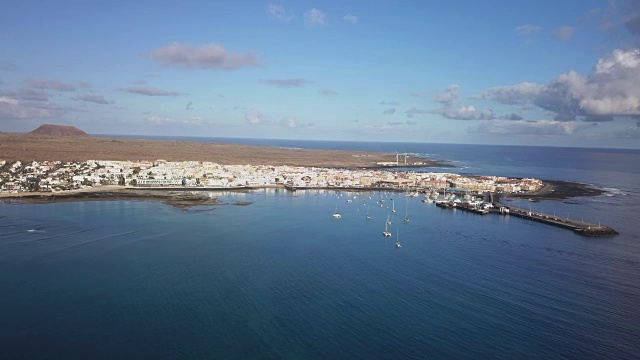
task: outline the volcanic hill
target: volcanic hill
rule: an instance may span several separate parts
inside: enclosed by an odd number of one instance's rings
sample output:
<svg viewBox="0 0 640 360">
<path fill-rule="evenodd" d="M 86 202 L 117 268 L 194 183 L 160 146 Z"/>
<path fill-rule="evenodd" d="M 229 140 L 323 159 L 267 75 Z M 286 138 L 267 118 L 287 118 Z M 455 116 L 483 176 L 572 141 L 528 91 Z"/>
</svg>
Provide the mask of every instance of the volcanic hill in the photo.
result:
<svg viewBox="0 0 640 360">
<path fill-rule="evenodd" d="M 67 136 L 88 136 L 88 134 L 81 130 L 73 126 L 69 126 L 46 124 L 44 124 L 29 133 L 34 134 L 44 135 Z"/>
</svg>

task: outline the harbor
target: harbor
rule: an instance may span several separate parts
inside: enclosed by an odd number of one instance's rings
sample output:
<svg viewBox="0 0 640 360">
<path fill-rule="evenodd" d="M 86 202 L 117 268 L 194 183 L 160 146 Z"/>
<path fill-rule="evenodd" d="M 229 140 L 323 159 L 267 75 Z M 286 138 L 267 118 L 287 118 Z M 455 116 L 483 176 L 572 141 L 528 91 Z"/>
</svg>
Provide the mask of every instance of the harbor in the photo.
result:
<svg viewBox="0 0 640 360">
<path fill-rule="evenodd" d="M 612 236 L 620 234 L 611 227 L 568 218 L 559 217 L 554 214 L 550 214 L 500 203 L 498 199 L 494 199 L 494 194 L 490 193 L 485 196 L 487 201 L 472 201 L 470 196 L 464 200 L 456 199 L 454 195 L 448 199 L 440 200 L 435 201 L 436 206 L 445 209 L 457 209 L 481 215 L 492 214 L 496 214 L 504 216 L 513 216 L 570 230 L 577 234 L 587 236 Z"/>
<path fill-rule="evenodd" d="M 536 211 L 495 203 L 494 208 L 503 209 L 503 213 L 525 219 L 563 228 L 574 231 L 577 234 L 588 236 L 609 236 L 618 235 L 618 232 L 612 228 L 605 226 L 567 218 L 562 218 L 554 215 Z M 500 210 L 494 211 L 500 214 Z"/>
</svg>

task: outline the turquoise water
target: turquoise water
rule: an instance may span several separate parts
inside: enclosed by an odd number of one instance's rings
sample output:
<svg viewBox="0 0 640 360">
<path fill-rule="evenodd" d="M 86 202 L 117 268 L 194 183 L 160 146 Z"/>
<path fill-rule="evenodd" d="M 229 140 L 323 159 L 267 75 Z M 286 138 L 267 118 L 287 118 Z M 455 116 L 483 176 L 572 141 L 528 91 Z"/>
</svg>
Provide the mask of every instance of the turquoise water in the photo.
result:
<svg viewBox="0 0 640 360">
<path fill-rule="evenodd" d="M 613 226 L 621 235 L 609 238 L 585 238 L 566 230 L 515 218 L 444 210 L 400 194 L 261 190 L 248 193 L 213 193 L 224 202 L 249 201 L 249 206 L 220 205 L 181 210 L 159 202 L 105 201 L 38 204 L 0 203 L 0 359 L 229 358 L 394 358 L 467 358 L 471 359 L 528 358 L 633 359 L 640 353 L 640 232 L 637 227 L 640 214 L 640 151 L 437 145 L 413 146 L 419 151 L 453 159 L 462 172 L 583 181 L 607 190 L 604 196 L 534 203 L 513 200 L 513 204 Z M 395 198 L 396 214 L 389 239 L 382 236 L 391 198 Z M 396 144 L 344 143 L 335 145 L 383 150 Z M 404 247 L 394 248 L 397 232 Z M 337 204 L 342 218 L 331 218 Z M 384 208 L 375 203 L 382 195 L 386 199 Z M 407 207 L 411 222 L 401 221 Z M 373 219 L 366 221 L 367 203 Z"/>
</svg>

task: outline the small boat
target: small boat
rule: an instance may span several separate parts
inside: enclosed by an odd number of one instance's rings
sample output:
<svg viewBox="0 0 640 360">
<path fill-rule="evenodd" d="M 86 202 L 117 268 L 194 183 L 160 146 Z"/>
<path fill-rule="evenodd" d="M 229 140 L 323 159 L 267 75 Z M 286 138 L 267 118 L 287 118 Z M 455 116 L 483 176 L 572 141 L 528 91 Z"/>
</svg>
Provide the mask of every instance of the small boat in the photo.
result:
<svg viewBox="0 0 640 360">
<path fill-rule="evenodd" d="M 369 220 L 371 219 L 371 216 L 369 214 L 369 206 L 367 206 L 367 210 L 366 219 Z"/>
<path fill-rule="evenodd" d="M 397 238 L 395 246 L 397 248 L 402 248 L 402 246 L 399 240 L 399 236 L 398 232 L 396 232 Z"/>
<path fill-rule="evenodd" d="M 391 235 L 391 234 L 388 230 L 388 223 L 385 223 L 385 231 L 383 231 L 383 236 L 388 237 L 392 236 Z"/>
<path fill-rule="evenodd" d="M 392 223 L 392 222 L 389 217 L 389 214 L 386 221 L 387 226 L 388 225 L 391 225 Z"/>
<path fill-rule="evenodd" d="M 393 199 L 391 199 L 392 203 L 392 210 L 390 210 L 394 213 L 396 212 L 395 207 L 395 205 Z"/>
<path fill-rule="evenodd" d="M 332 216 L 335 218 L 341 218 L 341 216 L 338 211 L 338 207 L 336 203 L 336 206 L 334 214 Z"/>
<path fill-rule="evenodd" d="M 408 216 L 408 208 L 407 208 L 404 219 L 404 222 L 409 222 L 410 220 Z"/>
</svg>

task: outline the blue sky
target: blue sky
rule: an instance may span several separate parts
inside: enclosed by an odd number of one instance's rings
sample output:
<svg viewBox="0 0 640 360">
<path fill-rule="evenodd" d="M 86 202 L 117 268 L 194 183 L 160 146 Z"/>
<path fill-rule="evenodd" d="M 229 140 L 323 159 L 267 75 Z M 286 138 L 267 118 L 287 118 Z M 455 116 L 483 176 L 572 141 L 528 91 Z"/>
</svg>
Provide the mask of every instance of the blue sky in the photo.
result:
<svg viewBox="0 0 640 360">
<path fill-rule="evenodd" d="M 97 3 L 82 1 L 24 1 L 4 6 L 0 14 L 0 131 L 27 132 L 44 123 L 72 125 L 94 134 L 122 134 L 187 136 L 505 144 L 640 148 L 640 7 L 637 1 L 614 0 L 606 1 L 462 1 L 408 1 L 205 1 L 188 3 L 160 1 L 113 2 Z"/>
</svg>

